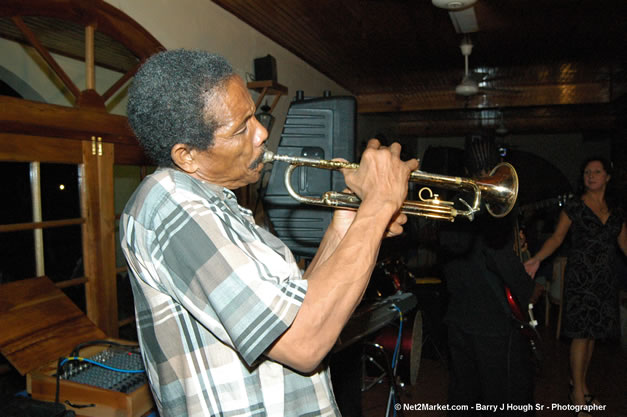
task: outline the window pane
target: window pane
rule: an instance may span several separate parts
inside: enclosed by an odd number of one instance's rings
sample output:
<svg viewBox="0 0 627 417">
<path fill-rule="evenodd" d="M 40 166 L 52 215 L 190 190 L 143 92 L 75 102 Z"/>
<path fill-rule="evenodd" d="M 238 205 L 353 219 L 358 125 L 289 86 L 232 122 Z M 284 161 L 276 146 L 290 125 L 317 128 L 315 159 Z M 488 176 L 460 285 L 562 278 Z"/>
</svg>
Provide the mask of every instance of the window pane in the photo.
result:
<svg viewBox="0 0 627 417">
<path fill-rule="evenodd" d="M 71 164 L 63 164 L 41 163 L 41 184 L 42 216 L 43 220 L 56 220 L 81 217 L 78 173 L 78 169 L 77 165 Z"/>
<path fill-rule="evenodd" d="M 0 283 L 4 283 L 26 278 L 35 277 L 36 273 L 35 264 L 34 241 L 34 232 L 30 230 L 23 231 L 0 233 Z"/>
<path fill-rule="evenodd" d="M 82 252 L 82 238 L 80 225 L 73 225 L 71 226 L 59 227 L 44 229 L 43 233 L 44 239 L 44 247 L 45 269 L 46 274 L 52 281 L 57 282 L 83 276 L 84 274 Z"/>
<path fill-rule="evenodd" d="M 0 202 L 0 224 L 23 223 L 32 222 L 32 201 L 30 185 L 30 164 L 21 162 L 8 162 L 2 161 L 0 164 Z"/>
<path fill-rule="evenodd" d="M 79 285 L 75 286 L 72 286 L 61 289 L 70 300 L 75 304 L 86 314 L 85 288 L 84 285 Z"/>
</svg>

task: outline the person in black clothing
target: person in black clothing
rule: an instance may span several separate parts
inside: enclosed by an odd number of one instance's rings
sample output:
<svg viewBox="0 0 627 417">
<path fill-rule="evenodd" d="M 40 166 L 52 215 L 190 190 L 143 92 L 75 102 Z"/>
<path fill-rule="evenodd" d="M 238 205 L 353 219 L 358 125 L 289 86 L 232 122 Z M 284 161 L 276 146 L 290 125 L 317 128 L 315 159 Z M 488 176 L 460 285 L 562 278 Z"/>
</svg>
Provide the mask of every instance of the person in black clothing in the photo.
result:
<svg viewBox="0 0 627 417">
<path fill-rule="evenodd" d="M 541 289 L 526 272 L 515 250 L 514 243 L 515 230 L 514 213 L 499 219 L 491 217 L 482 210 L 473 222 L 461 221 L 440 226 L 439 236 L 444 258 L 443 273 L 449 294 L 449 304 L 445 319 L 448 329 L 448 342 L 450 354 L 449 405 L 468 405 L 468 410 L 451 411 L 449 415 L 533 415 L 534 370 L 529 340 L 520 330 L 520 325 L 515 321 L 506 297 L 506 286 L 510 289 L 515 299 L 525 306 L 539 297 Z M 499 161 L 494 142 L 479 137 L 467 141 L 465 160 L 467 171 L 474 177 L 484 176 Z"/>
</svg>

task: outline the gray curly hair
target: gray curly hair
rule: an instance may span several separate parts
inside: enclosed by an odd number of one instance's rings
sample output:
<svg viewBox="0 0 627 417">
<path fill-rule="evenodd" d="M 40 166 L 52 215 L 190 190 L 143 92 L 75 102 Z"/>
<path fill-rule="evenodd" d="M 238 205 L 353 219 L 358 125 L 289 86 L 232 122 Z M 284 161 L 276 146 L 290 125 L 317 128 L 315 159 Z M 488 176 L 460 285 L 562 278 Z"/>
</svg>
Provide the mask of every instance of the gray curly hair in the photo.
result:
<svg viewBox="0 0 627 417">
<path fill-rule="evenodd" d="M 206 149 L 212 145 L 215 131 L 219 127 L 215 112 L 215 104 L 213 98 L 224 86 L 226 81 L 234 75 L 233 67 L 222 56 L 206 52 L 178 49 L 158 53 L 150 57 L 141 67 L 135 76 L 129 90 L 129 97 L 127 109 L 128 120 L 135 134 L 148 156 L 159 166 L 173 166 L 170 153 L 173 146 L 178 143 L 186 144 L 195 149 Z"/>
</svg>

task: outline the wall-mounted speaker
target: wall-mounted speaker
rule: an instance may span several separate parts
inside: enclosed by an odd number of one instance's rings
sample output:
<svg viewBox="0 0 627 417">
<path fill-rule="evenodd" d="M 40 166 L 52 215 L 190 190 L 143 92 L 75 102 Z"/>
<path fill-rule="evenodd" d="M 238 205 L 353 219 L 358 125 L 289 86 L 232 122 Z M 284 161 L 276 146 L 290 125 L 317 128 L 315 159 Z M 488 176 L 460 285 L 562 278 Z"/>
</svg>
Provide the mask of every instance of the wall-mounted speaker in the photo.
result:
<svg viewBox="0 0 627 417">
<path fill-rule="evenodd" d="M 259 58 L 254 59 L 254 65 L 255 81 L 272 81 L 277 82 L 277 76 L 276 61 L 274 57 L 268 54 L 267 56 Z"/>
</svg>

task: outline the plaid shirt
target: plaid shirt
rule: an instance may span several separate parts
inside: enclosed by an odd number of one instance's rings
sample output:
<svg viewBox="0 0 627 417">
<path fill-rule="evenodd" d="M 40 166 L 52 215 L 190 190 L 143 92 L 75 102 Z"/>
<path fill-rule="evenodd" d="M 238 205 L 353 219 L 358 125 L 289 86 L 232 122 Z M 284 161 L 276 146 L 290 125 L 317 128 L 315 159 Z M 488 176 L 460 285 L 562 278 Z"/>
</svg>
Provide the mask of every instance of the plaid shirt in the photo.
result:
<svg viewBox="0 0 627 417">
<path fill-rule="evenodd" d="M 262 355 L 291 324 L 303 301 L 307 285 L 289 249 L 277 238 L 255 224 L 250 211 L 239 206 L 233 193 L 222 187 L 201 181 L 174 169 L 162 168 L 145 179 L 128 202 L 120 222 L 122 248 L 129 266 L 134 295 L 139 340 L 151 387 L 161 416 L 339 416 L 327 370 L 302 375 Z"/>
</svg>

